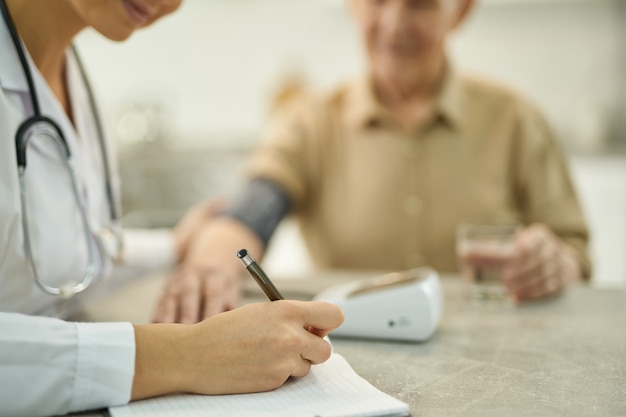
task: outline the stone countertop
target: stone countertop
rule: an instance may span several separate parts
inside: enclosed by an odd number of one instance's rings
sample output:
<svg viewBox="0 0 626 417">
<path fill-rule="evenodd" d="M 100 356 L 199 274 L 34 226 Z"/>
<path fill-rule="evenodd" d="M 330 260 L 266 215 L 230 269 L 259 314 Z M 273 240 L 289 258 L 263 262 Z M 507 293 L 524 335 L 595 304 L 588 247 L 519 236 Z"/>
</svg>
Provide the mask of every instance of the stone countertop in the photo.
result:
<svg viewBox="0 0 626 417">
<path fill-rule="evenodd" d="M 445 306 L 441 325 L 431 341 L 419 344 L 412 344 L 333 339 L 334 349 L 346 357 L 358 373 L 380 389 L 408 403 L 414 416 L 622 416 L 626 415 L 626 291 L 596 290 L 585 287 L 572 288 L 560 297 L 517 307 L 504 303 L 479 304 L 465 299 L 457 282 L 449 282 L 445 287 Z"/>
<path fill-rule="evenodd" d="M 444 313 L 438 330 L 429 341 L 422 343 L 408 343 L 336 338 L 332 338 L 334 350 L 343 355 L 360 375 L 380 389 L 408 403 L 413 416 L 535 416 L 626 416 L 626 291 L 594 289 L 586 286 L 575 286 L 556 298 L 518 306 L 503 302 L 478 303 L 464 298 L 459 280 L 444 276 Z M 163 277 L 139 281 L 125 290 L 92 304 L 76 318 L 93 321 L 124 320 L 147 322 Z M 339 276 L 321 276 L 314 280 L 274 280 L 287 298 L 307 299 L 330 283 L 354 279 L 355 275 L 345 274 Z M 247 301 L 263 300 L 263 296 L 252 281 L 246 288 Z"/>
</svg>

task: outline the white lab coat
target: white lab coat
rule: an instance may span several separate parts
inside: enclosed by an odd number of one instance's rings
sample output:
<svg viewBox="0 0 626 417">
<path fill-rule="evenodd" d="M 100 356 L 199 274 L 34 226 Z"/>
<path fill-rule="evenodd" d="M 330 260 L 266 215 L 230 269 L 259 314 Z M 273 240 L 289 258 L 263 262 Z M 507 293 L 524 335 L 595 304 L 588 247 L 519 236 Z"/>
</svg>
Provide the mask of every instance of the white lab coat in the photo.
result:
<svg viewBox="0 0 626 417">
<path fill-rule="evenodd" d="M 0 416 L 63 414 L 72 411 L 125 403 L 129 401 L 134 369 L 134 334 L 130 323 L 77 324 L 35 315 L 56 316 L 58 297 L 45 294 L 35 283 L 25 255 L 15 144 L 15 134 L 19 126 L 32 112 L 32 105 L 23 71 L 4 21 L 0 19 L 0 237 L 0 385 Z M 36 262 L 45 282 L 55 286 L 82 278 L 87 260 L 87 250 L 68 176 L 55 149 L 43 141 L 35 141 L 28 151 L 26 176 L 28 213 Z M 91 228 L 95 231 L 109 224 L 108 203 L 104 188 L 103 168 L 94 120 L 83 83 L 72 55 L 67 53 L 67 78 L 75 123 L 74 127 L 29 57 L 42 112 L 59 124 L 69 145 L 81 195 L 85 199 Z M 162 232 L 125 233 L 126 258 L 131 265 L 164 266 L 173 263 L 174 253 L 171 234 Z M 98 263 L 101 272 L 92 288 L 76 297 L 89 297 L 110 273 L 112 268 L 106 256 L 98 255 Z M 111 180 L 116 190 L 117 177 Z"/>
</svg>

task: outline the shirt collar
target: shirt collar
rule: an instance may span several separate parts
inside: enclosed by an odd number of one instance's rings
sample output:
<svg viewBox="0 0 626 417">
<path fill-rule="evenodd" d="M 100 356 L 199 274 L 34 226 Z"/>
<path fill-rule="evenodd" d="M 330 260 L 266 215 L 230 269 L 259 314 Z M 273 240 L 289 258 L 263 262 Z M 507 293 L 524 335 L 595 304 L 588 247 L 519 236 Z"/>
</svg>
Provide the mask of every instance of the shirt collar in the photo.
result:
<svg viewBox="0 0 626 417">
<path fill-rule="evenodd" d="M 352 83 L 351 90 L 351 100 L 348 117 L 355 127 L 362 128 L 371 128 L 390 120 L 391 116 L 389 112 L 380 102 L 374 90 L 370 76 L 359 78 Z"/>
<path fill-rule="evenodd" d="M 374 91 L 373 84 L 370 77 L 361 77 L 351 84 L 351 106 L 347 116 L 352 124 L 358 128 L 370 128 L 389 123 L 393 124 L 393 119 L 390 113 L 380 102 Z M 436 104 L 437 120 L 442 120 L 454 128 L 462 122 L 463 108 L 463 103 L 461 79 L 454 68 L 449 65 L 440 89 L 435 100 Z"/>
<path fill-rule="evenodd" d="M 463 108 L 463 90 L 461 78 L 455 69 L 452 65 L 448 65 L 442 85 L 436 99 L 436 106 L 439 117 L 444 118 L 453 128 L 456 127 L 462 123 L 462 118 L 464 113 Z"/>
</svg>

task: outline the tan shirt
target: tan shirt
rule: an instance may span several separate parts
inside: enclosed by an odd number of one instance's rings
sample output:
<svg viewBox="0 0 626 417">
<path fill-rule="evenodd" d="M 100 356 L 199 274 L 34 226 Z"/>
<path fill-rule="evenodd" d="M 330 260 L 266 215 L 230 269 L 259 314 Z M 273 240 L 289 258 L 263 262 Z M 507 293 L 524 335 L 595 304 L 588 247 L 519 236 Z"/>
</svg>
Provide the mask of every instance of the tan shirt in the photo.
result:
<svg viewBox="0 0 626 417">
<path fill-rule="evenodd" d="M 365 79 L 345 84 L 326 95 L 303 94 L 275 111 L 262 144 L 251 160 L 249 175 L 274 180 L 285 188 L 293 200 L 305 241 L 316 264 L 322 268 L 394 270 L 429 265 L 441 272 L 456 272 L 455 230 L 458 223 L 544 223 L 575 249 L 587 275 L 589 271 L 587 248 L 588 233 L 580 206 L 569 175 L 563 152 L 544 119 L 532 105 L 512 92 L 496 85 L 450 72 L 436 101 L 436 117 L 420 131 L 408 132 L 397 125 L 377 100 L 370 85 Z"/>
</svg>

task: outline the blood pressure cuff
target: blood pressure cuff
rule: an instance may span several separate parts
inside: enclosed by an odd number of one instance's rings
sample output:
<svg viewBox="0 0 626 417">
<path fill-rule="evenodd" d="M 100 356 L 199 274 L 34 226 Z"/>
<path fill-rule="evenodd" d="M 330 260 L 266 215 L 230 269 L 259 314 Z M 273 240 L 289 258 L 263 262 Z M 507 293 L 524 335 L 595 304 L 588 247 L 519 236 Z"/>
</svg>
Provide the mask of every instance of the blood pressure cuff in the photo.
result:
<svg viewBox="0 0 626 417">
<path fill-rule="evenodd" d="M 289 213 L 293 205 L 292 201 L 284 189 L 275 182 L 267 179 L 257 178 L 249 182 L 240 194 L 239 193 L 230 207 L 223 215 L 234 218 L 242 222 L 258 235 L 266 247 L 281 220 Z"/>
</svg>

